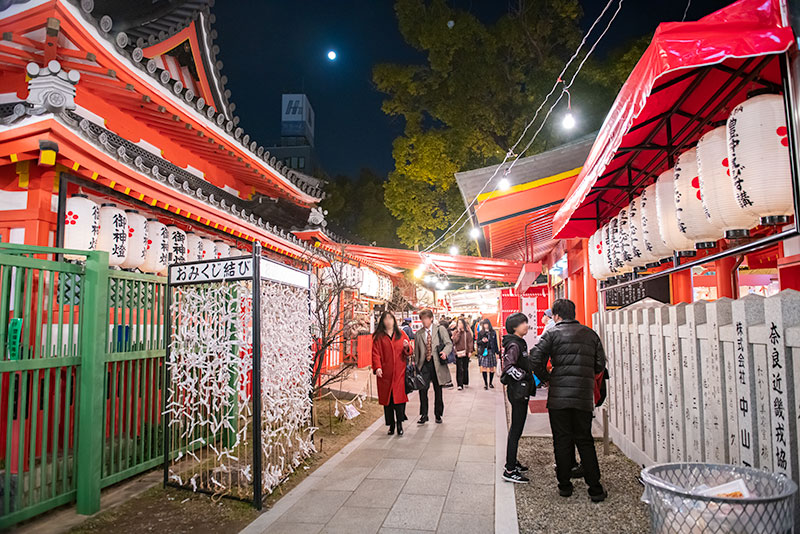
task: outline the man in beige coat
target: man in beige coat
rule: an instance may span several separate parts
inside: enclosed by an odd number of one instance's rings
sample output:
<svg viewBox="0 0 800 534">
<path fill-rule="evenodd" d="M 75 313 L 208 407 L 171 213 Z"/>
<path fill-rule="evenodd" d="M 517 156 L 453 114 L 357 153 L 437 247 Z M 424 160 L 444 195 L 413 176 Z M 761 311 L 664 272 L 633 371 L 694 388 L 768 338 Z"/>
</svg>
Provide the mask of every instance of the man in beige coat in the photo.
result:
<svg viewBox="0 0 800 534">
<path fill-rule="evenodd" d="M 451 352 L 453 347 L 449 333 L 445 327 L 433 323 L 433 314 L 431 310 L 425 309 L 418 314 L 423 325 L 417 332 L 415 337 L 414 358 L 417 370 L 425 378 L 426 388 L 419 390 L 420 400 L 420 418 L 417 424 L 423 424 L 427 422 L 429 409 L 428 396 L 429 385 L 433 385 L 435 401 L 434 406 L 434 413 L 436 422 L 441 424 L 444 407 L 442 392 L 442 385 L 446 384 L 452 380 L 447 362 L 447 355 Z"/>
</svg>

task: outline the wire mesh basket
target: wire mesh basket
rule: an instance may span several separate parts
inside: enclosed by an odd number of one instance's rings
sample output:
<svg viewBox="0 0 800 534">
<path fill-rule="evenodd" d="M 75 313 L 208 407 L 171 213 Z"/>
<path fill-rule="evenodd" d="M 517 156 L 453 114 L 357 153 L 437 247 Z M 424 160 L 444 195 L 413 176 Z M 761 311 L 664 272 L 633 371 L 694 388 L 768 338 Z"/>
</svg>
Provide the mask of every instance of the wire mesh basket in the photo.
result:
<svg viewBox="0 0 800 534">
<path fill-rule="evenodd" d="M 656 465 L 643 469 L 641 474 L 645 489 L 642 500 L 650 505 L 651 531 L 657 534 L 733 533 L 740 534 L 784 534 L 793 532 L 797 485 L 790 479 L 782 475 L 739 466 L 696 463 L 672 463 Z"/>
</svg>

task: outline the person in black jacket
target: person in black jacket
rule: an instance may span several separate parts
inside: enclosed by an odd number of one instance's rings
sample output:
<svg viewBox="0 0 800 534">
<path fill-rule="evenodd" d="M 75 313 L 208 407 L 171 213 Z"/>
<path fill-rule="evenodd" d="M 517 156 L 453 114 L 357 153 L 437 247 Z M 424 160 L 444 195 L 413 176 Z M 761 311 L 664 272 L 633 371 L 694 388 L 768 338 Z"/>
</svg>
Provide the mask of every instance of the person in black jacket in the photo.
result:
<svg viewBox="0 0 800 534">
<path fill-rule="evenodd" d="M 507 317 L 505 325 L 508 335 L 504 336 L 502 342 L 504 351 L 502 367 L 502 381 L 507 387 L 507 393 L 511 408 L 511 423 L 507 438 L 506 464 L 502 476 L 504 480 L 515 483 L 528 483 L 529 480 L 523 473 L 529 470 L 517 460 L 518 445 L 527 416 L 529 395 L 533 387 L 533 377 L 530 370 L 530 363 L 527 352 L 527 345 L 523 337 L 528 333 L 528 317 L 520 312 Z"/>
<path fill-rule="evenodd" d="M 600 472 L 591 429 L 594 404 L 595 375 L 603 371 L 607 362 L 601 340 L 594 330 L 575 321 L 575 305 L 571 300 L 559 299 L 553 303 L 552 310 L 556 325 L 545 333 L 531 352 L 532 371 L 544 381 L 549 381 L 547 405 L 553 438 L 559 494 L 564 497 L 570 497 L 574 489 L 569 476 L 575 461 L 574 450 L 578 448 L 590 497 L 593 502 L 601 502 L 608 496 L 600 481 Z M 548 374 L 546 366 L 549 359 L 553 369 Z"/>
</svg>

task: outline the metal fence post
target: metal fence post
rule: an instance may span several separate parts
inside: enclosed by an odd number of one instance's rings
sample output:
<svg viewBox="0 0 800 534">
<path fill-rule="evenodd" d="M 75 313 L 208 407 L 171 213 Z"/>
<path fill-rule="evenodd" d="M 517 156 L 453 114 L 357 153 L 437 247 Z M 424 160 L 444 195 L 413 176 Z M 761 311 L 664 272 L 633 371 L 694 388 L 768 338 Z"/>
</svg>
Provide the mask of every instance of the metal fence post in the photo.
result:
<svg viewBox="0 0 800 534">
<path fill-rule="evenodd" d="M 104 425 L 103 421 L 104 383 L 104 358 L 106 337 L 109 319 L 108 314 L 108 253 L 99 251 L 87 254 L 80 311 L 83 321 L 80 342 L 81 372 L 79 406 L 77 426 L 77 460 L 76 465 L 77 477 L 77 513 L 86 515 L 96 513 L 100 508 L 101 470 Z"/>
<path fill-rule="evenodd" d="M 258 241 L 253 244 L 252 257 L 253 286 L 252 307 L 252 395 L 253 413 L 251 422 L 252 426 L 253 446 L 253 475 L 254 479 L 253 496 L 254 504 L 257 510 L 261 510 L 263 505 L 262 498 L 263 481 L 262 476 L 262 436 L 261 419 L 262 415 L 261 388 L 261 359 L 260 282 L 261 278 L 260 273 L 261 246 Z"/>
</svg>

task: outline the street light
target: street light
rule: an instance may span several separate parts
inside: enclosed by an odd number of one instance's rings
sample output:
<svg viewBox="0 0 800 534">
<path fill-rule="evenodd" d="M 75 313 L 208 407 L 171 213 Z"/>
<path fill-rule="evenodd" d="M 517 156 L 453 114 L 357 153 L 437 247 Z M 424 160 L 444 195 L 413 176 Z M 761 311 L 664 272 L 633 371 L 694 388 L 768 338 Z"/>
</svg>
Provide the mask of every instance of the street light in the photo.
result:
<svg viewBox="0 0 800 534">
<path fill-rule="evenodd" d="M 456 245 L 452 245 L 449 249 L 450 256 L 451 255 L 458 255 L 459 251 L 458 247 Z"/>
<path fill-rule="evenodd" d="M 470 237 L 473 239 L 478 239 L 480 236 L 480 232 L 479 228 L 476 227 L 472 227 L 470 231 Z"/>
</svg>

